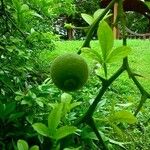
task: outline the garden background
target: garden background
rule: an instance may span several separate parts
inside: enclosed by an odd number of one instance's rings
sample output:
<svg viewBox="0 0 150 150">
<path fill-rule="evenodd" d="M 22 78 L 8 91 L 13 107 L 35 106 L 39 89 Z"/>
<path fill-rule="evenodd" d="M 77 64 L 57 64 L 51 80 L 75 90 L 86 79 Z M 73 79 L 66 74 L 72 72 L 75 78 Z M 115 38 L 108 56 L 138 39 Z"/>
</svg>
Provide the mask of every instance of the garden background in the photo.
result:
<svg viewBox="0 0 150 150">
<path fill-rule="evenodd" d="M 83 0 L 0 0 L 0 150 L 85 150 L 97 150 L 101 149 L 116 150 L 149 150 L 150 144 L 150 101 L 150 20 L 150 2 L 137 0 L 135 1 L 140 4 L 138 7 L 143 8 L 142 12 L 134 6 L 134 11 L 123 11 L 123 0 L 113 0 L 105 6 L 98 0 L 89 1 Z M 54 60 L 65 53 L 78 54 L 84 59 L 88 66 L 89 70 L 87 81 L 81 89 L 71 92 L 60 90 L 54 83 L 51 76 L 51 66 Z M 116 2 L 118 6 L 117 10 L 119 13 L 113 21 L 113 7 Z M 117 38 L 113 36 L 113 28 L 118 29 Z M 67 66 L 64 65 L 63 69 Z"/>
</svg>

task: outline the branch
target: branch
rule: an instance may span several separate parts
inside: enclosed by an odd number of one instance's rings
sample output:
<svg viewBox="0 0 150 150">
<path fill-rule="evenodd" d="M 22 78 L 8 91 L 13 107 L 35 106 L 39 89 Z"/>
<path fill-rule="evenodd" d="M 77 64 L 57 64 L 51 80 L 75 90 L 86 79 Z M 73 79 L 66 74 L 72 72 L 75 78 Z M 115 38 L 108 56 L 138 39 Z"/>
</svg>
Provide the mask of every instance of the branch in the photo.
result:
<svg viewBox="0 0 150 150">
<path fill-rule="evenodd" d="M 123 65 L 115 72 L 117 73 L 115 73 L 107 80 L 103 82 L 102 87 L 99 91 L 99 92 L 94 101 L 90 106 L 86 113 L 85 114 L 85 115 L 78 119 L 76 123 L 74 124 L 77 125 L 78 125 L 84 122 L 85 122 L 90 119 L 90 118 L 93 114 L 96 108 L 98 103 L 100 102 L 102 97 L 107 90 L 108 88 L 112 83 L 114 81 L 125 71 L 125 67 L 124 69 Z"/>
<path fill-rule="evenodd" d="M 124 58 L 123 63 L 124 67 L 127 72 L 129 76 L 133 81 L 134 83 L 137 87 L 141 94 L 141 99 L 137 108 L 134 114 L 135 117 L 139 112 L 144 104 L 149 97 L 150 99 L 150 93 L 148 93 L 140 83 L 135 76 L 135 73 L 132 72 L 128 62 L 128 58 L 126 58 L 128 57 Z M 126 38 L 124 38 L 123 43 L 123 45 L 127 45 L 126 42 Z"/>
<path fill-rule="evenodd" d="M 92 129 L 95 133 L 97 137 L 99 140 L 99 141 L 98 145 L 100 149 L 104 150 L 108 150 L 108 149 L 105 144 L 96 126 L 93 118 L 91 117 L 87 123 Z"/>
<path fill-rule="evenodd" d="M 150 98 L 150 95 L 144 88 L 137 79 L 131 71 L 129 67 L 129 70 L 127 70 L 128 74 L 130 74 L 130 76 L 134 83 L 137 87 L 142 95 L 144 94 L 145 95 L 149 98 Z"/>
<path fill-rule="evenodd" d="M 139 112 L 144 104 L 149 97 L 150 99 L 150 93 L 148 93 L 137 79 L 135 76 L 136 75 L 132 72 L 128 62 L 128 60 L 126 57 L 124 60 L 124 66 L 129 76 L 133 81 L 136 86 L 140 92 L 141 94 L 141 99 L 137 108 L 134 114 L 136 116 Z"/>
<path fill-rule="evenodd" d="M 98 75 L 96 76 L 101 80 L 102 84 L 107 81 L 106 80 L 106 79 Z"/>
<path fill-rule="evenodd" d="M 93 23 L 90 27 L 89 31 L 88 31 L 86 39 L 83 44 L 81 48 L 86 47 L 90 47 L 90 42 L 92 38 L 93 34 L 95 30 L 98 25 L 99 21 L 101 21 L 103 18 L 107 13 L 110 9 L 111 8 L 112 8 L 116 0 L 112 0 L 102 13 Z M 81 49 L 76 53 L 81 54 Z"/>
<path fill-rule="evenodd" d="M 139 112 L 144 104 L 149 97 L 150 99 L 150 93 L 147 92 L 137 79 L 131 71 L 129 67 L 127 71 L 134 83 L 137 87 L 141 94 L 141 99 L 137 108 L 134 114 L 136 116 Z"/>
<path fill-rule="evenodd" d="M 146 100 L 147 100 L 147 96 L 146 95 L 142 95 L 141 98 L 140 102 L 134 114 L 135 117 L 137 114 L 138 114 Z"/>
<path fill-rule="evenodd" d="M 140 103 L 139 104 L 134 114 L 136 116 L 140 110 L 147 99 L 148 98 L 150 98 L 150 95 L 144 88 L 140 83 L 135 76 L 135 75 L 131 70 L 128 62 L 128 58 L 126 58 L 128 57 L 124 58 L 123 63 L 124 67 L 126 70 L 129 76 L 133 81 L 135 85 L 136 85 L 140 92 L 142 96 L 141 97 Z M 125 46 L 127 45 L 126 34 L 126 23 L 123 13 L 124 15 L 123 5 L 123 1 L 121 0 L 119 2 L 120 10 L 121 12 L 120 13 L 122 14 L 121 18 L 121 22 L 123 33 L 123 45 Z"/>
</svg>

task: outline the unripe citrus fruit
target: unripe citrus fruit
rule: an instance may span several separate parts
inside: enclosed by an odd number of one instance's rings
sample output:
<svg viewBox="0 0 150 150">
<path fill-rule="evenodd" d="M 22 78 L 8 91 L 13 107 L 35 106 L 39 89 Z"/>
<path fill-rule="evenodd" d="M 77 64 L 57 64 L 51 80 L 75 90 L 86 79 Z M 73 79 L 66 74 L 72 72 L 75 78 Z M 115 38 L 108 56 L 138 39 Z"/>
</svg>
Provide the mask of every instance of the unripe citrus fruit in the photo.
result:
<svg viewBox="0 0 150 150">
<path fill-rule="evenodd" d="M 64 91 L 72 91 L 80 89 L 86 82 L 88 78 L 88 66 L 84 59 L 79 55 L 78 54 L 68 53 L 70 54 L 65 54 L 57 57 L 52 63 L 51 66 L 51 76 L 52 80 L 57 87 Z"/>
</svg>

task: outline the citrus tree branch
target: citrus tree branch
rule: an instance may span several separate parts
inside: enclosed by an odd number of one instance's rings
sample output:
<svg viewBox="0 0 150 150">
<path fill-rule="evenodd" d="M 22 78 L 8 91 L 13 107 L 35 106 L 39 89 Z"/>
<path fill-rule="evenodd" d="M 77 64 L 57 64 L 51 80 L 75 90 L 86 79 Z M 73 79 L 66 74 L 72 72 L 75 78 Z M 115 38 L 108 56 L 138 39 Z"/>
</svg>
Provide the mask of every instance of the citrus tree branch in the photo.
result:
<svg viewBox="0 0 150 150">
<path fill-rule="evenodd" d="M 141 95 L 141 99 L 137 108 L 134 114 L 135 117 L 137 115 L 141 109 L 143 105 L 146 101 L 147 100 L 147 96 L 145 95 Z"/>
<path fill-rule="evenodd" d="M 86 123 L 89 125 L 96 135 L 99 141 L 98 145 L 100 149 L 101 150 L 108 150 L 108 149 L 105 144 L 97 128 L 93 118 L 92 117 L 88 120 L 90 121 Z"/>
<path fill-rule="evenodd" d="M 87 36 L 81 48 L 86 47 L 90 47 L 90 42 L 92 38 L 94 32 L 99 23 L 107 13 L 110 9 L 111 8 L 112 8 L 116 0 L 112 0 L 110 3 L 105 9 L 102 13 L 93 23 L 90 27 L 88 32 L 87 35 Z M 81 49 L 76 53 L 80 54 L 81 53 Z"/>
<path fill-rule="evenodd" d="M 90 118 L 91 120 L 90 116 L 91 118 L 96 108 L 98 103 L 100 102 L 103 95 L 104 95 L 108 88 L 113 82 L 114 81 L 125 71 L 124 65 L 123 65 L 116 71 L 117 72 L 113 74 L 109 79 L 104 81 L 102 84 L 102 88 L 100 88 L 99 92 L 94 101 L 90 106 L 88 110 L 87 111 L 84 116 L 81 117 L 83 118 L 79 118 L 79 120 L 75 123 L 76 125 L 80 124 L 84 122 L 87 122 Z"/>
<path fill-rule="evenodd" d="M 128 58 L 126 57 L 123 62 L 124 62 L 124 66 L 129 76 L 133 81 L 134 83 L 137 87 L 141 94 L 141 99 L 137 108 L 134 114 L 136 116 L 139 112 L 144 104 L 149 97 L 150 99 L 150 95 L 144 88 L 140 83 L 135 76 L 136 75 L 132 72 L 128 62 Z M 126 20 L 124 15 L 123 4 L 122 0 L 119 0 L 119 8 L 120 14 L 122 14 L 120 19 L 121 21 L 122 28 L 123 34 L 123 45 L 125 46 L 127 45 L 126 34 L 126 23 L 125 19 Z"/>
<path fill-rule="evenodd" d="M 134 73 L 133 74 L 131 70 L 129 66 L 126 70 L 129 76 L 133 81 L 136 86 L 140 92 L 141 94 L 141 99 L 137 108 L 134 114 L 136 116 L 139 112 L 144 104 L 149 97 L 150 99 L 150 93 L 148 93 L 138 80 L 135 76 Z"/>
</svg>

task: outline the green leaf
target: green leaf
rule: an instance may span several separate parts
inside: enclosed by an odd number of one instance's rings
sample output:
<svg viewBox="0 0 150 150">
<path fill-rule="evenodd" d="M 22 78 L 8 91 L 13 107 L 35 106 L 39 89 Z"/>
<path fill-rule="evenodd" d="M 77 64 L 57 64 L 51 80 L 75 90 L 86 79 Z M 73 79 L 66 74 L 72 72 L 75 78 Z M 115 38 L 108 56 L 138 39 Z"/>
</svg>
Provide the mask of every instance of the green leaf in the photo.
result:
<svg viewBox="0 0 150 150">
<path fill-rule="evenodd" d="M 49 137 L 49 130 L 47 126 L 45 124 L 41 123 L 36 123 L 31 126 L 35 129 L 34 130 L 36 131 L 40 134 L 44 136 Z"/>
<path fill-rule="evenodd" d="M 98 139 L 94 132 L 89 131 L 87 132 L 86 130 L 81 132 L 83 132 L 81 135 L 81 136 L 83 139 L 87 139 L 98 140 Z"/>
<path fill-rule="evenodd" d="M 111 51 L 111 52 L 108 56 L 106 60 L 106 63 L 110 63 L 115 62 L 122 59 L 127 56 L 128 56 L 128 55 L 131 51 L 132 49 L 130 47 L 126 46 L 122 46 L 120 47 L 119 47 Z"/>
<path fill-rule="evenodd" d="M 4 50 L 5 48 L 4 47 L 0 45 L 0 50 Z"/>
<path fill-rule="evenodd" d="M 103 14 L 101 13 L 105 10 L 103 9 L 99 9 L 95 11 L 93 16 L 95 20 L 96 19 L 101 15 L 99 14 Z"/>
<path fill-rule="evenodd" d="M 94 17 L 94 21 L 95 20 L 101 15 L 104 10 L 105 9 L 99 9 L 95 11 L 93 17 Z M 110 17 L 111 16 L 113 15 L 108 12 L 103 18 L 103 20 L 104 20 Z"/>
<path fill-rule="evenodd" d="M 113 114 L 115 115 L 111 116 L 111 119 L 110 120 L 114 122 L 119 122 L 133 124 L 137 122 L 137 118 L 130 112 L 126 111 L 122 110 L 124 111 L 120 111 Z"/>
<path fill-rule="evenodd" d="M 17 146 L 18 150 L 28 150 L 29 146 L 28 148 L 28 143 L 26 141 L 22 140 L 18 140 L 17 142 Z"/>
<path fill-rule="evenodd" d="M 21 11 L 24 12 L 30 11 L 29 10 L 29 6 L 25 4 L 24 3 L 21 7 Z"/>
<path fill-rule="evenodd" d="M 17 145 L 13 139 L 12 138 L 12 142 L 13 150 L 18 150 Z"/>
<path fill-rule="evenodd" d="M 56 132 L 56 128 L 57 128 L 60 122 L 62 112 L 63 104 L 61 103 L 57 105 L 56 105 L 52 111 L 50 113 L 48 117 L 48 127 L 51 135 L 52 135 Z"/>
<path fill-rule="evenodd" d="M 39 150 L 39 146 L 35 145 L 33 146 L 28 150 Z"/>
<path fill-rule="evenodd" d="M 5 104 L 0 103 L 0 118 L 3 118 L 5 114 L 5 106 L 6 108 Z"/>
<path fill-rule="evenodd" d="M 16 108 L 16 104 L 13 102 L 11 103 L 6 104 L 5 112 L 5 116 L 12 113 Z"/>
<path fill-rule="evenodd" d="M 109 124 L 113 127 L 115 133 L 122 138 L 126 135 L 124 133 L 114 122 L 113 124 L 110 120 Z"/>
<path fill-rule="evenodd" d="M 82 53 L 84 53 L 93 59 L 94 59 L 101 64 L 103 63 L 102 57 L 101 57 L 100 53 L 95 50 L 91 49 L 87 47 L 85 47 L 81 49 Z"/>
<path fill-rule="evenodd" d="M 72 96 L 70 94 L 64 93 L 61 95 L 61 101 L 63 105 L 62 113 L 61 116 L 64 117 L 65 117 L 65 115 L 69 112 L 71 108 L 71 104 Z"/>
<path fill-rule="evenodd" d="M 31 124 L 33 124 L 33 116 L 29 115 L 30 116 L 26 116 L 26 120 Z"/>
<path fill-rule="evenodd" d="M 67 136 L 76 132 L 77 128 L 73 126 L 62 126 L 64 127 L 60 127 L 56 132 L 54 136 L 56 140 L 62 139 L 63 138 Z"/>
<path fill-rule="evenodd" d="M 67 93 L 63 93 L 61 96 L 61 102 L 66 102 L 66 101 L 70 103 L 72 99 L 72 96 L 71 95 Z"/>
<path fill-rule="evenodd" d="M 65 23 L 64 28 L 69 29 L 73 29 L 75 27 L 70 23 Z"/>
<path fill-rule="evenodd" d="M 81 150 L 81 147 L 74 148 L 70 147 L 72 148 L 66 148 L 63 150 Z"/>
<path fill-rule="evenodd" d="M 0 104 L 0 117 L 3 118 L 4 118 L 8 115 L 10 115 L 14 113 L 15 112 L 16 104 L 13 102 L 5 104 Z"/>
<path fill-rule="evenodd" d="M 105 21 L 102 21 L 99 25 L 97 33 L 99 42 L 102 50 L 103 59 L 106 60 L 106 59 L 110 52 L 113 46 L 114 39 L 113 38 L 113 34 L 112 30 L 109 26 Z"/>
<path fill-rule="evenodd" d="M 13 5 L 17 11 L 18 13 L 21 9 L 21 4 L 19 0 L 12 0 Z"/>
<path fill-rule="evenodd" d="M 112 139 L 109 138 L 109 142 L 113 144 L 117 145 L 123 148 L 124 149 L 126 149 L 124 145 L 127 144 L 131 144 L 131 142 L 122 142 L 116 141 Z"/>
<path fill-rule="evenodd" d="M 41 19 L 43 19 L 43 17 L 39 14 L 35 12 L 33 12 L 33 16 L 37 17 Z"/>
<path fill-rule="evenodd" d="M 133 105 L 133 103 L 119 103 L 115 105 L 120 106 L 126 108 Z"/>
<path fill-rule="evenodd" d="M 81 13 L 82 18 L 90 25 L 94 22 L 94 18 L 91 16 L 87 14 L 83 13 Z"/>
<path fill-rule="evenodd" d="M 18 112 L 16 113 L 12 113 L 9 117 L 9 121 L 13 121 L 17 119 L 22 117 L 25 113 L 23 112 Z"/>
<path fill-rule="evenodd" d="M 41 107 L 44 107 L 43 98 L 44 97 L 37 97 L 39 98 L 35 98 L 37 99 L 35 100 L 37 104 Z"/>
<path fill-rule="evenodd" d="M 72 109 L 82 104 L 82 102 L 75 102 L 70 105 L 70 109 Z"/>
</svg>

